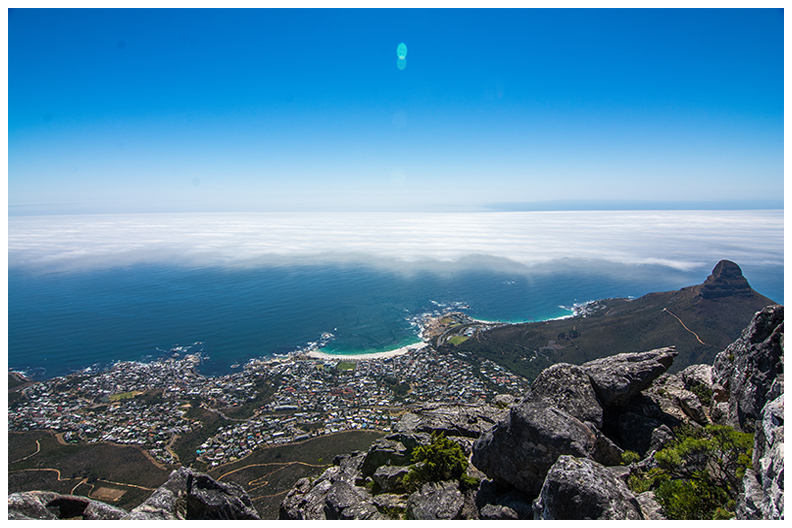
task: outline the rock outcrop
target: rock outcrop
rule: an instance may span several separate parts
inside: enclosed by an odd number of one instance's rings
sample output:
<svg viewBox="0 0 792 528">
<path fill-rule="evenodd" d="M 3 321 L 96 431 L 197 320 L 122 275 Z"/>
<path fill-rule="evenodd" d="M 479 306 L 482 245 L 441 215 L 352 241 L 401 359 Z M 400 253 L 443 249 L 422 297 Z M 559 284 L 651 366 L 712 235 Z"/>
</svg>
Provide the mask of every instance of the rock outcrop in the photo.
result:
<svg viewBox="0 0 792 528">
<path fill-rule="evenodd" d="M 129 513 L 124 519 L 137 520 L 176 520 L 180 519 L 201 520 L 226 519 L 233 520 L 251 520 L 260 518 L 249 497 L 242 487 L 234 483 L 221 483 L 204 474 L 183 467 L 171 473 L 168 481 L 157 489 L 148 499 Z"/>
<path fill-rule="evenodd" d="M 70 495 L 64 495 L 47 491 L 32 491 L 28 492 L 13 493 L 8 496 L 8 520 L 44 520 L 67 519 L 98 520 L 118 520 L 127 515 L 127 511 L 86 497 Z"/>
<path fill-rule="evenodd" d="M 784 311 L 782 305 L 774 305 L 766 308 L 757 313 L 751 323 L 743 332 L 741 337 L 717 355 L 714 364 L 714 380 L 728 392 L 728 414 L 724 422 L 747 432 L 753 432 L 757 421 L 761 420 L 761 412 L 766 403 L 775 399 L 783 392 L 783 325 Z"/>
<path fill-rule="evenodd" d="M 206 475 L 187 468 L 181 468 L 171 473 L 168 480 L 161 486 L 143 503 L 130 512 L 86 497 L 59 494 L 51 492 L 37 491 L 10 494 L 8 499 L 9 509 L 9 519 L 72 519 L 95 520 L 176 520 L 181 519 L 200 520 L 229 519 L 260 519 L 246 492 L 239 485 L 232 483 L 220 483 Z"/>
<path fill-rule="evenodd" d="M 672 346 L 647 352 L 620 354 L 586 363 L 579 367 L 559 363 L 545 370 L 533 383 L 521 404 L 512 407 L 508 417 L 475 442 L 471 462 L 490 477 L 501 483 L 506 483 L 529 495 L 537 495 L 541 489 L 548 471 L 561 455 L 589 458 L 602 464 L 619 464 L 621 451 L 601 430 L 605 409 L 625 405 L 669 368 L 676 354 Z M 652 433 L 662 423 L 651 423 L 649 437 Z"/>
<path fill-rule="evenodd" d="M 431 482 L 424 485 L 420 489 L 409 496 L 406 512 L 407 519 L 422 520 L 432 520 L 459 519 L 465 502 L 457 482 L 449 481 L 440 483 Z"/>
<path fill-rule="evenodd" d="M 635 353 L 624 353 L 599 359 L 583 364 L 581 368 L 590 378 L 602 407 L 621 406 L 626 405 L 630 399 L 649 386 L 653 380 L 668 370 L 677 354 L 675 347 L 666 347 L 645 352 Z"/>
<path fill-rule="evenodd" d="M 617 520 L 637 520 L 644 519 L 639 502 L 624 482 L 603 466 L 591 460 L 565 455 L 558 458 L 549 471 L 534 506 L 535 519 L 575 520 L 582 519 Z"/>
<path fill-rule="evenodd" d="M 717 420 L 746 432 L 754 432 L 753 468 L 746 471 L 743 483 L 744 490 L 738 501 L 736 515 L 742 519 L 783 519 L 783 483 L 784 439 L 783 400 L 784 385 L 783 364 L 783 305 L 769 306 L 757 313 L 740 338 L 717 355 L 713 369 L 714 389 L 717 397 L 712 406 L 712 413 Z"/>
</svg>

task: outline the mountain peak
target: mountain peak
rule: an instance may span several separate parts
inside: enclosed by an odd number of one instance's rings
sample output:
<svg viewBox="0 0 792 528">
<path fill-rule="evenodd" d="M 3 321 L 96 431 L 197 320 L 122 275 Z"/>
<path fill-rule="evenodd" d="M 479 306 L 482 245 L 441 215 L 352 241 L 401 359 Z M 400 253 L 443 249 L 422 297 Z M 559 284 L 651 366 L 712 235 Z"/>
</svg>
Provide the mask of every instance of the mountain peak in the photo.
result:
<svg viewBox="0 0 792 528">
<path fill-rule="evenodd" d="M 753 291 L 748 282 L 742 274 L 742 270 L 736 263 L 726 260 L 721 260 L 715 267 L 710 275 L 701 286 L 700 295 L 706 299 L 710 299 L 742 295 L 748 295 Z"/>
</svg>

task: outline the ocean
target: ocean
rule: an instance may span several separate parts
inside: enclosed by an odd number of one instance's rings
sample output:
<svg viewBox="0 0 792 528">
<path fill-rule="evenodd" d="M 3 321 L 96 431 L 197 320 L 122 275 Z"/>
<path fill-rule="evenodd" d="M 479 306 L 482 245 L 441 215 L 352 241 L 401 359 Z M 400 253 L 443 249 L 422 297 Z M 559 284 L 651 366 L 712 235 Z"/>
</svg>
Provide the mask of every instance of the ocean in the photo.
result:
<svg viewBox="0 0 792 528">
<path fill-rule="evenodd" d="M 334 337 L 323 351 L 331 353 L 360 353 L 389 350 L 418 341 L 417 317 L 454 308 L 478 319 L 514 322 L 543 320 L 568 315 L 573 304 L 609 297 L 637 297 L 653 291 L 668 291 L 702 282 L 721 257 L 736 261 L 756 291 L 783 303 L 783 212 L 757 212 L 755 217 L 774 227 L 769 240 L 748 228 L 719 237 L 703 232 L 713 221 L 712 212 L 701 212 L 702 224 L 695 248 L 683 231 L 676 236 L 691 246 L 687 252 L 651 255 L 652 247 L 669 246 L 670 231 L 653 227 L 653 236 L 639 229 L 632 252 L 625 251 L 626 238 L 605 240 L 603 233 L 619 231 L 612 226 L 587 243 L 575 237 L 575 223 L 585 225 L 585 217 L 572 215 L 566 242 L 571 248 L 569 255 L 557 252 L 558 242 L 536 243 L 557 235 L 546 223 L 563 223 L 556 214 L 514 213 L 477 221 L 475 215 L 468 215 L 469 230 L 454 234 L 448 224 L 461 225 L 459 216 L 431 216 L 430 221 L 442 225 L 445 235 L 410 216 L 411 227 L 383 241 L 370 221 L 353 230 L 360 218 L 324 221 L 332 227 L 321 229 L 317 222 L 303 227 L 294 216 L 236 215 L 234 233 L 228 234 L 229 216 L 220 215 L 187 230 L 183 216 L 23 217 L 9 219 L 8 326 L 8 368 L 41 379 L 91 368 L 100 369 L 122 360 L 145 361 L 159 357 L 177 346 L 191 346 L 207 357 L 199 371 L 210 376 L 235 371 L 249 359 L 294 351 L 330 332 Z M 507 252 L 523 230 L 533 230 L 521 240 L 534 246 L 517 256 Z M 312 250 L 280 251 L 274 259 L 275 248 L 298 247 Z M 628 222 L 634 219 L 610 213 L 610 218 Z M 744 211 L 726 213 L 745 221 Z M 385 233 L 396 216 L 379 226 Z M 139 232 L 156 227 L 158 236 Z M 661 214 L 664 225 L 674 216 Z"/>
</svg>

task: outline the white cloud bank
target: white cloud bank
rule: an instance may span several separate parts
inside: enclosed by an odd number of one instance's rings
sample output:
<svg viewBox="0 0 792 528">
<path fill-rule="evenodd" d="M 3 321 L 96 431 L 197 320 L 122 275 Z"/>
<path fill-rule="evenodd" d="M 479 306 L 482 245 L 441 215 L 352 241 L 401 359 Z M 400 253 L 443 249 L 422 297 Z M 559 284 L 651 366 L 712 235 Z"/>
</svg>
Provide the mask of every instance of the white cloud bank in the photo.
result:
<svg viewBox="0 0 792 528">
<path fill-rule="evenodd" d="M 250 266 L 270 263 L 351 262 L 372 260 L 391 264 L 397 269 L 406 262 L 426 261 L 455 261 L 471 255 L 484 255 L 506 259 L 529 266 L 562 258 L 599 259 L 625 264 L 657 264 L 684 271 L 711 265 L 721 259 L 730 259 L 741 265 L 783 265 L 783 211 L 632 211 L 445 213 L 336 213 L 164 214 L 8 217 L 9 267 L 68 269 L 150 263 L 209 266 Z"/>
</svg>

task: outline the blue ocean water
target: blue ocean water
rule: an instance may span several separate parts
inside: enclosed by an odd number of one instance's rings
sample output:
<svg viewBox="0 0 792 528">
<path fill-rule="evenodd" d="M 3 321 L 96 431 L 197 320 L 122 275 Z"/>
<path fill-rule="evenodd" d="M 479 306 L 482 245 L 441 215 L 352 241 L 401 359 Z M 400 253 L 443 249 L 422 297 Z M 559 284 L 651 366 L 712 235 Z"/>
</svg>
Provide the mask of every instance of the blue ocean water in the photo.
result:
<svg viewBox="0 0 792 528">
<path fill-rule="evenodd" d="M 498 262 L 463 262 L 386 268 L 368 265 L 332 264 L 269 266 L 247 269 L 153 265 L 149 264 L 79 271 L 32 271 L 21 268 L 9 268 L 8 286 L 9 369 L 24 371 L 38 379 L 70 373 L 90 366 L 105 367 L 119 360 L 149 360 L 178 345 L 184 346 L 199 342 L 207 359 L 200 369 L 206 375 L 224 374 L 251 358 L 288 352 L 318 339 L 326 331 L 336 335 L 325 351 L 360 353 L 387 350 L 418 341 L 416 328 L 410 321 L 424 313 L 464 304 L 463 311 L 474 318 L 515 322 L 547 319 L 567 315 L 572 304 L 609 297 L 637 297 L 653 291 L 667 291 L 702 282 L 712 269 L 681 271 L 661 266 L 620 265 L 566 259 L 540 266 L 505 266 Z M 783 267 L 742 269 L 755 289 L 783 303 Z"/>
</svg>

